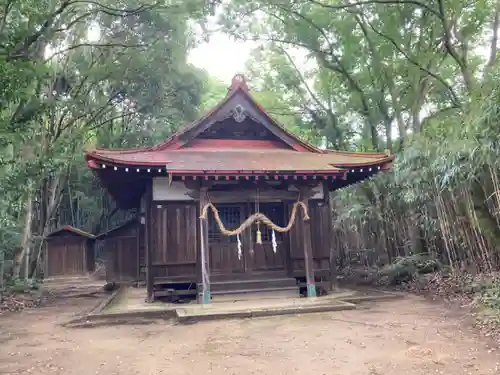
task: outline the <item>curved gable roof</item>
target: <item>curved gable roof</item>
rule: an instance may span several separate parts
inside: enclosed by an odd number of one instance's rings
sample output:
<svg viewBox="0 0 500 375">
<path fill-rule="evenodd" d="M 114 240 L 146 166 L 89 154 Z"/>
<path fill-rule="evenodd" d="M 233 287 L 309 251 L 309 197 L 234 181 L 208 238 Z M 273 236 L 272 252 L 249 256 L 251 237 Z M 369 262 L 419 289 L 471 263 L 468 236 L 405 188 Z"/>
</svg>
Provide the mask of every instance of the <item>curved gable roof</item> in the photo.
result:
<svg viewBox="0 0 500 375">
<path fill-rule="evenodd" d="M 171 170 L 186 170 L 202 167 L 202 171 L 222 169 L 220 171 L 237 170 L 304 170 L 304 166 L 310 166 L 309 170 L 340 172 L 340 168 L 354 166 L 369 166 L 392 162 L 393 156 L 383 153 L 353 153 L 330 150 L 322 150 L 301 139 L 287 130 L 271 117 L 250 94 L 245 80 L 242 75 L 236 75 L 233 79 L 227 94 L 223 100 L 199 119 L 184 126 L 166 140 L 154 146 L 125 149 L 108 149 L 98 148 L 86 152 L 86 159 L 91 167 L 97 168 L 97 162 L 121 165 L 164 167 Z M 286 145 L 286 149 L 280 146 L 280 150 L 260 149 L 258 145 L 250 147 L 236 146 L 237 142 L 231 147 L 219 147 L 207 150 L 202 150 L 195 148 L 190 148 L 190 144 L 203 132 L 228 117 L 237 106 L 244 108 L 245 113 L 255 121 L 264 126 L 281 141 Z M 272 151 L 272 160 L 264 155 Z M 209 154 L 217 150 L 217 156 Z M 192 160 L 193 164 L 189 165 L 188 160 Z M 262 164 L 256 163 L 258 159 Z M 253 163 L 252 158 L 257 159 Z M 281 169 L 276 167 L 283 165 Z"/>
</svg>

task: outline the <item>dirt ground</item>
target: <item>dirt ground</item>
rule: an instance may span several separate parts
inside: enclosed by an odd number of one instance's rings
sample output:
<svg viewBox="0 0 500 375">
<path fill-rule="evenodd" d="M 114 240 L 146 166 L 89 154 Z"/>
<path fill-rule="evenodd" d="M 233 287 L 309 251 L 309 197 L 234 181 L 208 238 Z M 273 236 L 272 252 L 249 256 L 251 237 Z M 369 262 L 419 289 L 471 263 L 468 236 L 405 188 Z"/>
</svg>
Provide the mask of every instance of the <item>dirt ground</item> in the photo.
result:
<svg viewBox="0 0 500 375">
<path fill-rule="evenodd" d="M 467 326 L 461 317 L 441 306 L 429 303 L 417 297 L 409 297 L 404 299 L 373 304 L 366 309 L 340 312 L 243 320 L 206 322 L 185 326 L 162 322 L 145 325 L 96 327 L 92 328 L 64 328 L 56 324 L 70 318 L 83 309 L 95 304 L 97 300 L 73 299 L 19 313 L 0 317 L 0 374 L 72 374 L 79 375 L 102 374 L 138 375 L 147 374 L 227 374 L 346 375 L 487 374 L 500 374 L 500 353 L 488 347 L 487 339 L 482 339 Z"/>
</svg>

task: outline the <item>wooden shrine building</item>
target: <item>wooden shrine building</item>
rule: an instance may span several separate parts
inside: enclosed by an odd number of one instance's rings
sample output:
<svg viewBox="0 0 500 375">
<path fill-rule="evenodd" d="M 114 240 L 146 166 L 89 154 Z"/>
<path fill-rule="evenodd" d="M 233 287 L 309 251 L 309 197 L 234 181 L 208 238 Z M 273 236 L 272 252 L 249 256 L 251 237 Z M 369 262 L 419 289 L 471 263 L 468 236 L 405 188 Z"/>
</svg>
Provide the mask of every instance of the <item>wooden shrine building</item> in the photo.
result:
<svg viewBox="0 0 500 375">
<path fill-rule="evenodd" d="M 138 216 L 112 229 L 96 236 L 96 240 L 101 242 L 105 250 L 105 260 L 106 280 L 111 282 L 131 282 L 141 280 L 141 270 L 144 266 L 144 225 L 141 225 Z"/>
<path fill-rule="evenodd" d="M 91 274 L 95 269 L 94 244 L 96 237 L 91 234 L 76 228 L 69 225 L 66 225 L 45 236 L 43 247 L 43 275 L 44 279 L 60 277 L 70 277 L 85 276 Z"/>
<path fill-rule="evenodd" d="M 145 279 L 147 287 L 147 299 L 151 301 L 166 287 L 169 291 L 183 288 L 197 294 L 200 303 L 209 303 L 212 294 L 268 289 L 304 289 L 308 296 L 316 296 L 316 283 L 328 281 L 332 277 L 331 262 L 331 212 L 329 192 L 360 181 L 391 167 L 393 156 L 375 153 L 353 153 L 319 149 L 301 140 L 274 121 L 252 97 L 243 76 L 236 75 L 226 97 L 203 117 L 185 127 L 162 143 L 151 147 L 128 149 L 95 149 L 86 153 L 87 164 L 94 170 L 103 185 L 123 209 L 137 208 L 141 214 L 138 224 L 144 232 L 143 243 L 138 243 L 133 258 L 139 277 Z"/>
</svg>

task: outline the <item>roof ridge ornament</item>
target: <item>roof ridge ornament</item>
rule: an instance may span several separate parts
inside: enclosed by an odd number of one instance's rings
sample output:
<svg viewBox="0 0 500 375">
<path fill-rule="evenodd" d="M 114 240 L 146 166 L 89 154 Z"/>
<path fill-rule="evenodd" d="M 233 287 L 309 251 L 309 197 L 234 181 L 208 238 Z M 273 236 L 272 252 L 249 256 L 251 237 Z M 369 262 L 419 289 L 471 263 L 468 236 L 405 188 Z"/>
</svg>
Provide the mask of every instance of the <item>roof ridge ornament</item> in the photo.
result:
<svg viewBox="0 0 500 375">
<path fill-rule="evenodd" d="M 230 91 L 234 91 L 238 89 L 242 89 L 242 90 L 247 92 L 249 91 L 246 79 L 244 75 L 240 73 L 237 73 L 232 79 L 230 90 Z"/>
</svg>

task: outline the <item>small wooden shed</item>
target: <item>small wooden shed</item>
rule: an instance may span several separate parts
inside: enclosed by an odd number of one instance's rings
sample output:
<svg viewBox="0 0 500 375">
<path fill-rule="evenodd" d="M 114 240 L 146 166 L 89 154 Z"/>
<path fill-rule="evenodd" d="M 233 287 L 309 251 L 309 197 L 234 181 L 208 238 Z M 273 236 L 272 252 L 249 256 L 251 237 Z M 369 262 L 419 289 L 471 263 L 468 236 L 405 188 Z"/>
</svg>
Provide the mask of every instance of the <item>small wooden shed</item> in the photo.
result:
<svg viewBox="0 0 500 375">
<path fill-rule="evenodd" d="M 106 280 L 110 282 L 122 282 L 139 281 L 144 279 L 143 270 L 145 266 L 144 251 L 144 234 L 141 228 L 143 228 L 138 218 L 134 218 L 104 233 L 100 234 L 95 238 L 99 241 L 103 241 L 103 245 L 105 257 L 106 273 Z"/>
<path fill-rule="evenodd" d="M 94 235 L 68 225 L 65 226 L 50 233 L 44 239 L 44 248 L 43 252 L 44 268 L 44 278 L 71 276 L 84 276 L 95 271 L 95 264 L 94 245 L 96 237 Z"/>
</svg>

